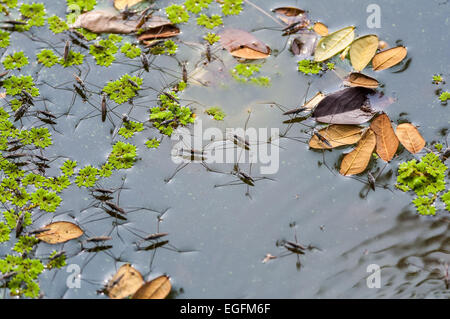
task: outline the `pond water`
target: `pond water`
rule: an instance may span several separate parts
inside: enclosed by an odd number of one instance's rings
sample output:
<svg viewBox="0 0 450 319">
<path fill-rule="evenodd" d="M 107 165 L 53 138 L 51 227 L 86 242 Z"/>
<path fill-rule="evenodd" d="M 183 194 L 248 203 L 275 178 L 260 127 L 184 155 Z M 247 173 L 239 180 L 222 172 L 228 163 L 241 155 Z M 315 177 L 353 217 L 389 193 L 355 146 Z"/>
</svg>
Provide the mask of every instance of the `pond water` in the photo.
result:
<svg viewBox="0 0 450 319">
<path fill-rule="evenodd" d="M 76 221 L 87 235 L 60 246 L 68 253 L 67 263 L 81 266 L 81 287 L 68 289 L 66 282 L 69 274 L 66 269 L 46 271 L 39 277 L 42 293 L 48 298 L 108 298 L 98 292 L 122 264 L 129 262 L 149 280 L 165 273 L 171 277 L 174 298 L 358 298 L 421 297 L 448 298 L 450 294 L 443 281 L 429 273 L 450 261 L 449 220 L 445 211 L 441 211 L 434 217 L 419 216 L 411 203 L 412 195 L 394 188 L 398 164 L 415 157 L 405 150 L 385 168 L 379 181 L 382 186 L 362 197 L 367 190 L 365 174 L 359 180 L 339 175 L 339 160 L 343 150 L 321 153 L 308 149 L 306 126 L 294 123 L 286 137 L 278 140 L 280 164 L 277 173 L 257 181 L 246 196 L 247 185 L 216 186 L 236 181 L 236 176 L 211 172 L 199 163 L 189 164 L 169 182 L 165 181 L 177 168 L 170 155 L 174 142 L 165 136 L 158 149 L 147 149 L 145 140 L 162 136 L 151 125 L 128 141 L 138 146 L 138 159 L 133 168 L 113 173 L 111 178 L 99 180 L 98 186 L 116 188 L 122 186 L 119 205 L 128 211 L 126 222 L 117 221 L 95 207 L 88 208 L 93 200 L 88 190 L 72 185 L 62 193 L 62 203 L 56 212 L 42 214 L 33 224 L 37 228 L 58 220 Z M 280 24 L 245 2 L 241 15 L 224 18 L 224 25 L 250 31 L 273 49 L 273 54 L 262 63 L 261 74 L 272 78 L 268 88 L 238 83 L 228 74 L 237 62 L 226 51 L 213 46 L 213 62 L 207 69 L 216 70 L 208 87 L 194 83 L 202 76 L 205 45 L 197 45 L 205 32 L 194 20 L 182 25 L 177 59 L 166 56 L 151 57 L 152 69 L 148 74 L 139 69 L 139 59 L 131 61 L 119 53 L 111 68 L 97 66 L 87 51 L 81 71 L 89 88 L 98 93 L 108 81 L 117 79 L 124 74 L 141 74 L 145 88 L 134 101 L 135 107 L 125 103 L 115 110 L 117 114 L 128 113 L 132 119 L 147 122 L 149 108 L 155 106 L 158 92 L 182 78 L 178 61 L 186 61 L 190 79 L 188 87 L 180 96 L 182 104 L 192 106 L 204 127 L 233 128 L 244 127 L 248 118 L 248 127 L 287 130 L 286 117 L 271 101 L 293 109 L 318 92 L 331 93 L 343 87 L 337 72 L 328 72 L 323 76 L 306 76 L 296 71 L 297 58 L 285 47 L 289 37 L 281 37 Z M 430 78 L 439 72 L 448 77 L 450 40 L 449 31 L 450 4 L 443 0 L 377 1 L 381 11 L 381 28 L 367 28 L 367 6 L 374 2 L 364 0 L 316 1 L 278 1 L 252 0 L 267 13 L 279 6 L 296 6 L 308 11 L 311 19 L 324 22 L 332 31 L 354 24 L 359 35 L 374 33 L 391 46 L 402 44 L 408 48 L 409 65 L 404 71 L 395 68 L 376 73 L 367 68 L 365 73 L 375 77 L 384 85 L 380 90 L 396 101 L 385 110 L 394 123 L 409 121 L 417 126 L 426 140 L 446 143 L 442 131 L 449 128 L 448 106 L 441 105 Z M 47 172 L 49 176 L 58 174 L 58 168 L 66 158 L 77 160 L 79 168 L 89 164 L 99 167 L 104 163 L 114 143 L 123 138 L 114 133 L 115 127 L 110 121 L 101 122 L 100 115 L 78 122 L 94 108 L 77 97 L 69 116 L 62 115 L 52 129 L 53 143 L 44 153 L 49 158 L 58 158 Z M 34 30 L 35 40 L 30 42 L 30 34 L 13 33 L 7 53 L 23 50 L 32 63 L 20 73 L 33 75 L 50 111 L 59 115 L 68 111 L 74 92 L 48 86 L 72 87 L 74 68 L 42 68 L 34 62 L 35 53 L 50 45 L 62 53 L 67 35 L 53 35 L 46 27 Z M 91 254 L 80 248 L 86 236 L 111 235 L 113 248 Z M 141 237 L 155 232 L 167 232 L 168 245 L 149 251 L 136 249 Z M 312 247 L 299 257 L 293 254 L 262 263 L 266 254 L 283 255 L 287 250 L 278 244 L 284 240 L 295 241 L 295 236 L 302 245 Z M 366 286 L 367 267 L 372 264 L 381 266 L 381 289 L 371 289 Z M 66 1 L 44 0 L 48 14 L 65 15 Z M 220 106 L 227 115 L 223 122 L 214 121 L 203 112 L 209 106 Z M 38 245 L 36 256 L 46 256 L 56 247 L 43 243 Z M 370 169 L 372 173 L 385 165 L 381 160 L 373 160 Z M 350 65 L 335 58 L 337 68 L 350 72 Z M 234 166 L 215 164 L 214 169 L 230 173 Z M 162 9 L 173 2 L 160 0 L 155 5 Z M 98 8 L 112 6 L 111 1 L 98 1 Z M 257 163 L 252 168 L 252 176 L 261 176 Z M 101 99 L 96 94 L 91 103 L 99 105 Z M 121 125 L 121 117 L 113 117 L 114 125 Z M 249 173 L 249 164 L 242 164 L 241 169 Z M 0 252 L 6 253 L 11 247 L 3 245 Z M 34 122 L 26 120 L 24 125 L 29 127 Z M 315 125 L 311 119 L 303 124 Z"/>
</svg>

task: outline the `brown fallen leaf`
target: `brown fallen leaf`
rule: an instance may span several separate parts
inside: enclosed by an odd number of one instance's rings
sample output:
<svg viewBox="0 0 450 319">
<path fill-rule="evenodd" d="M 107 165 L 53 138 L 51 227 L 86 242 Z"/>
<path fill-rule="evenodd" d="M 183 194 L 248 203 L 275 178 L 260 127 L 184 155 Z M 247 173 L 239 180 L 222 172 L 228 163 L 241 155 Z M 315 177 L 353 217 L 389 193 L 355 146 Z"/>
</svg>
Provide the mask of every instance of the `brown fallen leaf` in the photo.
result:
<svg viewBox="0 0 450 319">
<path fill-rule="evenodd" d="M 37 235 L 36 237 L 41 240 L 47 243 L 52 244 L 64 243 L 70 240 L 75 239 L 84 234 L 83 230 L 75 224 L 68 222 L 61 221 L 63 222 L 55 222 L 45 226 L 43 228 L 47 230 Z"/>
<path fill-rule="evenodd" d="M 295 7 L 281 7 L 271 10 L 276 14 L 279 19 L 289 26 L 295 25 L 294 29 L 298 30 L 305 27 L 309 25 L 309 21 L 307 17 L 306 11 Z M 296 33 L 295 32 L 290 33 Z"/>
<path fill-rule="evenodd" d="M 320 135 L 327 140 L 330 145 L 327 145 L 323 142 L 315 135 L 310 139 L 309 144 L 310 147 L 316 149 L 330 149 L 346 145 L 351 145 L 357 143 L 361 138 L 363 131 L 362 127 L 351 125 L 331 125 L 319 131 Z"/>
<path fill-rule="evenodd" d="M 300 15 L 305 13 L 305 11 L 299 8 L 293 7 L 281 7 L 271 10 L 276 13 L 281 14 L 285 16 L 292 17 Z"/>
<path fill-rule="evenodd" d="M 251 34 L 245 31 L 237 29 L 229 29 L 231 28 L 223 30 L 219 35 L 221 36 L 220 42 L 224 48 L 234 56 L 237 57 L 247 59 L 260 59 L 267 58 L 270 54 L 272 50 L 268 46 Z"/>
<path fill-rule="evenodd" d="M 127 7 L 129 8 L 143 1 L 144 0 L 114 0 L 114 7 L 118 10 L 122 11 L 123 10 Z"/>
<path fill-rule="evenodd" d="M 352 87 L 363 87 L 371 89 L 375 89 L 379 87 L 379 82 L 375 79 L 366 75 L 359 73 L 353 72 L 355 73 L 350 73 L 344 80 L 344 85 Z"/>
<path fill-rule="evenodd" d="M 409 123 L 403 123 L 398 125 L 396 129 L 396 134 L 398 138 L 401 143 L 407 150 L 413 154 L 420 152 L 425 146 L 426 142 L 419 132 L 415 126 Z"/>
<path fill-rule="evenodd" d="M 320 22 L 316 22 L 318 23 L 315 23 L 313 29 L 318 35 L 323 36 L 327 36 L 329 33 L 328 27 L 324 24 Z"/>
<path fill-rule="evenodd" d="M 132 297 L 132 299 L 162 299 L 166 298 L 169 294 L 171 290 L 171 286 L 170 279 L 168 276 L 163 275 L 149 282 L 144 283 L 135 293 Z"/>
<path fill-rule="evenodd" d="M 143 278 L 139 271 L 134 268 L 129 264 L 123 264 L 119 269 L 113 277 L 107 283 L 105 291 L 109 298 L 114 299 L 122 299 L 132 295 L 141 287 L 144 282 Z"/>
<path fill-rule="evenodd" d="M 380 158 L 387 162 L 391 161 L 397 151 L 399 144 L 398 139 L 392 127 L 391 122 L 388 116 L 384 113 L 375 118 L 372 122 L 370 127 L 376 135 L 377 140 L 376 151 Z"/>
<path fill-rule="evenodd" d="M 400 46 L 394 48 L 383 51 L 375 55 L 372 61 L 372 66 L 375 71 L 380 71 L 391 67 L 401 62 L 407 55 L 407 48 Z"/>
<path fill-rule="evenodd" d="M 346 155 L 344 157 L 341 163 L 340 172 L 341 175 L 348 176 L 358 174 L 363 172 L 367 167 L 369 163 L 376 145 L 376 137 L 374 132 L 369 128 L 361 139 L 354 150 Z"/>
<path fill-rule="evenodd" d="M 72 28 L 84 28 L 95 33 L 104 33 L 127 34 L 134 33 L 138 27 L 142 22 L 138 20 L 124 19 L 122 15 L 106 10 L 94 10 L 80 15 L 71 27 Z M 147 40 L 151 39 L 172 37 L 178 35 L 181 31 L 168 20 L 159 16 L 152 16 L 138 29 L 146 30 L 139 36 L 139 40 Z"/>
</svg>

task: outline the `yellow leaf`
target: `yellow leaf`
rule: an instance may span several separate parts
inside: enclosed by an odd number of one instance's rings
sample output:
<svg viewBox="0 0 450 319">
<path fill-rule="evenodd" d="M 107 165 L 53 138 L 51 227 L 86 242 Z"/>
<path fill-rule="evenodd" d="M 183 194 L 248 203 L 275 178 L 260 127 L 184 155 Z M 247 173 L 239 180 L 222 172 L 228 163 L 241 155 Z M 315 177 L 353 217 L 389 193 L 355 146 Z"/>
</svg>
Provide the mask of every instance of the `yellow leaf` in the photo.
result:
<svg viewBox="0 0 450 319">
<path fill-rule="evenodd" d="M 316 48 L 314 60 L 318 62 L 324 61 L 332 57 L 342 51 L 353 42 L 354 36 L 355 35 L 354 31 L 355 27 L 351 26 L 342 29 L 330 34 L 325 37 L 321 38 Z"/>
<path fill-rule="evenodd" d="M 310 147 L 316 149 L 329 149 L 346 145 L 351 145 L 357 143 L 361 139 L 362 133 L 362 128 L 358 126 L 350 125 L 330 125 L 330 126 L 319 131 L 319 134 L 327 140 L 331 146 L 331 147 L 327 145 L 323 142 L 315 135 L 310 139 L 309 144 Z"/>
<path fill-rule="evenodd" d="M 396 130 L 396 134 L 402 145 L 410 152 L 414 154 L 419 152 L 422 150 L 426 143 L 424 139 L 419 132 L 415 126 L 409 123 L 404 123 L 397 126 Z"/>
<path fill-rule="evenodd" d="M 171 285 L 169 277 L 163 275 L 149 282 L 147 282 L 140 287 L 133 296 L 132 299 L 163 299 L 167 297 L 171 290 Z"/>
<path fill-rule="evenodd" d="M 370 62 L 374 56 L 377 50 L 379 41 L 377 35 L 366 35 L 355 40 L 351 45 L 349 50 L 351 63 L 354 69 L 359 72 L 363 70 Z"/>
<path fill-rule="evenodd" d="M 128 264 L 123 264 L 119 269 L 113 277 L 111 278 L 106 286 L 106 293 L 110 299 L 122 299 L 132 295 L 142 286 L 144 280 L 140 272 Z"/>
<path fill-rule="evenodd" d="M 315 23 L 313 29 L 318 35 L 323 36 L 327 36 L 329 32 L 328 29 L 328 27 L 324 24 L 320 22 L 316 22 L 318 23 Z"/>
<path fill-rule="evenodd" d="M 374 149 L 376 145 L 376 138 L 374 133 L 370 128 L 364 135 L 359 142 L 354 150 L 346 155 L 344 157 L 341 164 L 340 171 L 340 175 L 348 176 L 358 174 L 363 172 L 367 167 L 369 163 Z"/>
<path fill-rule="evenodd" d="M 140 2 L 144 1 L 142 0 L 115 0 L 114 3 L 114 7 L 118 10 L 122 11 L 123 10 L 128 6 L 128 8 L 129 8 Z"/>
</svg>

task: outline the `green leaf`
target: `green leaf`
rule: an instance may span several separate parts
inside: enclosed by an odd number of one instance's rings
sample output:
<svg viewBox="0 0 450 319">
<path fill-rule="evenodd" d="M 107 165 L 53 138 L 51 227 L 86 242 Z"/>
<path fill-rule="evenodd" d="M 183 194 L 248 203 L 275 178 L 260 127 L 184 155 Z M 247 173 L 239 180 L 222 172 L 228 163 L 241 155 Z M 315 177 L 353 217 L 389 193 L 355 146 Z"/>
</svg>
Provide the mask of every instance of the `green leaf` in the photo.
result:
<svg viewBox="0 0 450 319">
<path fill-rule="evenodd" d="M 315 52 L 314 61 L 321 62 L 326 60 L 330 58 L 344 50 L 348 46 L 352 43 L 355 35 L 354 28 L 356 27 L 350 26 L 337 31 L 326 36 L 322 38 L 317 45 Z"/>
</svg>

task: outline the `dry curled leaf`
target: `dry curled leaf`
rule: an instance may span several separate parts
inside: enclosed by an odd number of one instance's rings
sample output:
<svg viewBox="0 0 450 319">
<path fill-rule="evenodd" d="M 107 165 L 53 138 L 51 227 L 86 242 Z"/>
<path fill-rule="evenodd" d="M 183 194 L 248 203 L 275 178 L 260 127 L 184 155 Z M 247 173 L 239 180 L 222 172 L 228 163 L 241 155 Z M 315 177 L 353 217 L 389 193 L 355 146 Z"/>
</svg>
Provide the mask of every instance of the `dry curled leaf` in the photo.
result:
<svg viewBox="0 0 450 319">
<path fill-rule="evenodd" d="M 377 71 L 387 69 L 401 62 L 407 55 L 407 48 L 400 46 L 394 48 L 383 51 L 375 55 L 372 60 L 372 65 L 374 70 Z"/>
<path fill-rule="evenodd" d="M 229 29 L 231 28 L 223 30 L 220 34 L 220 42 L 224 48 L 234 56 L 237 57 L 247 59 L 261 59 L 266 58 L 271 54 L 271 50 L 268 46 L 251 34 L 245 31 L 237 29 Z"/>
<path fill-rule="evenodd" d="M 123 10 L 127 7 L 129 8 L 143 1 L 144 0 L 114 0 L 114 7 L 118 10 Z"/>
<path fill-rule="evenodd" d="M 310 139 L 309 144 L 310 147 L 316 149 L 329 149 L 338 147 L 346 145 L 351 145 L 357 143 L 361 138 L 363 131 L 362 127 L 351 125 L 330 125 L 330 126 L 319 131 L 319 134 L 324 138 L 325 138 L 330 145 L 323 142 L 315 135 Z"/>
<path fill-rule="evenodd" d="M 425 146 L 426 142 L 419 132 L 415 126 L 409 123 L 404 123 L 397 126 L 396 130 L 396 134 L 398 138 L 401 143 L 407 150 L 413 154 L 420 152 Z"/>
<path fill-rule="evenodd" d="M 140 34 L 138 38 L 139 41 L 147 41 L 156 39 L 160 39 L 172 37 L 176 36 L 180 33 L 180 29 L 172 24 L 169 20 L 161 17 L 155 16 L 150 19 L 145 25 L 145 31 Z"/>
<path fill-rule="evenodd" d="M 309 20 L 307 18 L 306 11 L 303 10 L 295 7 L 281 7 L 273 10 L 272 11 L 276 14 L 278 18 L 288 25 L 293 25 L 295 24 L 299 26 L 298 30 L 299 29 L 305 27 L 309 24 Z"/>
<path fill-rule="evenodd" d="M 376 137 L 374 132 L 370 129 L 368 129 L 357 145 L 355 149 L 351 152 L 345 155 L 341 163 L 340 172 L 341 175 L 348 176 L 358 174 L 364 172 L 368 165 L 372 156 L 373 151 L 376 145 Z"/>
<path fill-rule="evenodd" d="M 132 295 L 141 287 L 144 282 L 144 280 L 140 272 L 134 268 L 129 264 L 123 264 L 116 273 L 108 282 L 106 286 L 106 293 L 110 299 L 122 299 Z"/>
<path fill-rule="evenodd" d="M 43 229 L 48 229 L 35 237 L 47 243 L 52 244 L 64 243 L 70 240 L 75 239 L 83 235 L 83 230 L 75 224 L 68 222 L 61 221 L 63 222 L 55 222 L 50 224 L 43 227 Z"/>
<path fill-rule="evenodd" d="M 329 32 L 328 27 L 324 24 L 320 22 L 316 22 L 318 23 L 315 23 L 313 29 L 318 35 L 323 36 L 327 36 Z"/>
<path fill-rule="evenodd" d="M 350 73 L 344 80 L 344 85 L 352 87 L 363 87 L 371 89 L 375 89 L 379 87 L 379 82 L 375 79 L 361 73 Z"/>
<path fill-rule="evenodd" d="M 317 62 L 321 62 L 326 60 L 332 57 L 342 51 L 353 42 L 354 36 L 355 35 L 354 31 L 355 27 L 351 26 L 337 31 L 326 36 L 322 38 L 317 45 L 315 52 L 315 56 L 314 60 Z"/>
<path fill-rule="evenodd" d="M 351 44 L 349 52 L 350 56 L 350 60 L 352 65 L 354 69 L 358 72 L 362 71 L 370 62 L 374 56 L 377 50 L 379 41 L 377 35 L 367 35 L 357 39 Z"/>
<path fill-rule="evenodd" d="M 168 276 L 163 275 L 149 282 L 144 283 L 135 293 L 132 297 L 132 299 L 162 299 L 166 298 L 169 294 L 171 290 L 171 286 L 170 279 Z"/>
<path fill-rule="evenodd" d="M 387 162 L 391 161 L 397 151 L 399 143 L 398 139 L 392 127 L 391 122 L 388 116 L 383 113 L 375 118 L 372 122 L 370 127 L 376 135 L 377 140 L 376 151 L 379 156 L 383 160 Z"/>
</svg>

